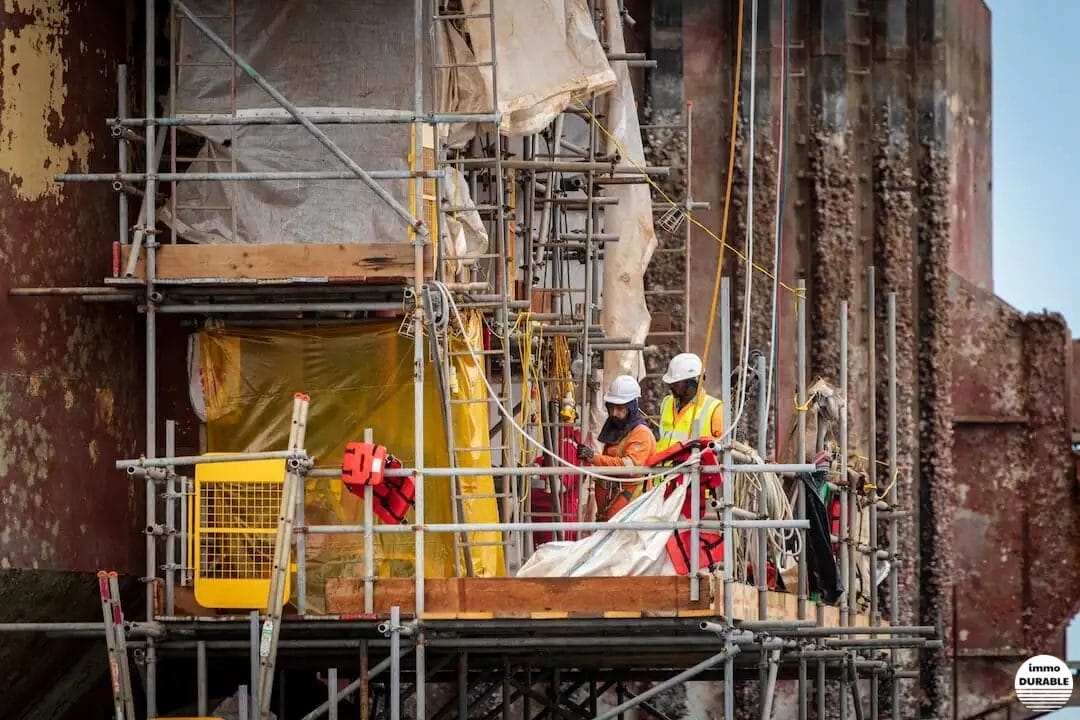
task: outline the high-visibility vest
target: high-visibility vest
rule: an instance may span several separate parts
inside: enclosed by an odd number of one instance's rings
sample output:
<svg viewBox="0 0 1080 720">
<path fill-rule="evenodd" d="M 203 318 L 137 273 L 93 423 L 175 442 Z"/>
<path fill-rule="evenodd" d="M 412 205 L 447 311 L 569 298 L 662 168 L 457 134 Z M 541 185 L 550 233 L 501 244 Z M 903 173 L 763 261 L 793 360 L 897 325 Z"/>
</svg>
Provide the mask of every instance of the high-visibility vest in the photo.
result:
<svg viewBox="0 0 1080 720">
<path fill-rule="evenodd" d="M 702 392 L 692 405 L 683 409 L 678 418 L 676 418 L 674 399 L 670 394 L 662 399 L 660 409 L 660 437 L 657 443 L 657 451 L 662 451 L 679 442 L 688 442 L 711 434 L 711 421 L 713 414 L 720 406 L 720 400 Z"/>
</svg>

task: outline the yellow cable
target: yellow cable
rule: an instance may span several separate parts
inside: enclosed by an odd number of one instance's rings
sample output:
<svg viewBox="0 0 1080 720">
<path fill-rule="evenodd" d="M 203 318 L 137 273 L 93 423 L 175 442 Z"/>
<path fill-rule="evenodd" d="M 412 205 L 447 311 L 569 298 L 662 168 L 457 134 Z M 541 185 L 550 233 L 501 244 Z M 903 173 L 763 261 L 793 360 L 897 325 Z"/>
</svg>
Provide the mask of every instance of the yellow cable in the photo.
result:
<svg viewBox="0 0 1080 720">
<path fill-rule="evenodd" d="M 723 268 L 724 250 L 727 245 L 726 238 L 727 233 L 733 180 L 738 125 L 739 105 L 741 82 L 742 43 L 743 33 L 744 0 L 739 0 L 737 27 L 736 56 L 733 97 L 730 128 L 729 154 L 721 229 L 720 246 L 714 279 L 710 311 L 708 320 L 705 344 L 703 353 L 702 374 L 707 364 L 711 347 Z M 729 399 L 724 397 L 725 402 Z"/>
</svg>

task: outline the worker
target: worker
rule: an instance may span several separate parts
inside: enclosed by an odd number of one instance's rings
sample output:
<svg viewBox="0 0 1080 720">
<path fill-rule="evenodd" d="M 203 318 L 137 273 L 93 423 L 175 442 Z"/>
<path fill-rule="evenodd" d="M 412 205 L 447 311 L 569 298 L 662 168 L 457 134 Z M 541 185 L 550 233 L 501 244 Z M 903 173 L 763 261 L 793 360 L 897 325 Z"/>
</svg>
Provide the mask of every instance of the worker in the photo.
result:
<svg viewBox="0 0 1080 720">
<path fill-rule="evenodd" d="M 685 442 L 707 436 L 720 437 L 723 433 L 723 425 L 721 401 L 705 392 L 700 386 L 702 375 L 702 362 L 699 356 L 693 353 L 680 353 L 673 357 L 662 380 L 669 387 L 670 393 L 662 399 L 660 407 L 660 424 L 657 450 L 662 451 L 680 442 Z"/>
<path fill-rule="evenodd" d="M 598 440 L 603 444 L 603 453 L 597 455 L 592 447 L 584 444 L 578 446 L 578 459 L 583 463 L 598 467 L 625 467 L 644 466 L 648 458 L 655 452 L 656 442 L 646 418 L 638 407 L 641 391 L 638 381 L 630 375 L 618 375 L 612 382 L 604 398 L 608 416 L 598 436 Z M 632 477 L 622 476 L 609 480 L 598 480 L 594 483 L 597 514 L 597 518 L 602 521 L 608 520 L 642 494 L 643 488 L 641 480 L 634 482 Z"/>
</svg>

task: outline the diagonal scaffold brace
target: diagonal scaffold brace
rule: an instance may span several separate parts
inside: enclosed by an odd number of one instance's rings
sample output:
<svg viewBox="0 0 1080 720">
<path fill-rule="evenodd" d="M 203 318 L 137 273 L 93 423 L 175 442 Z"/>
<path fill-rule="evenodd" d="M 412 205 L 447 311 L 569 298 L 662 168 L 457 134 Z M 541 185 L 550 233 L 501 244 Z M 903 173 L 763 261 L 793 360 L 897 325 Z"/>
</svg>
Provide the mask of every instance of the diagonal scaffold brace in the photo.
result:
<svg viewBox="0 0 1080 720">
<path fill-rule="evenodd" d="M 270 706 L 281 622 L 290 561 L 299 488 L 304 479 L 305 462 L 301 460 L 287 460 L 287 468 L 283 484 L 272 571 L 265 618 L 260 635 L 259 648 L 259 678 L 257 687 L 251 690 L 260 711 L 258 717 L 269 717 Z M 303 447 L 305 440 L 307 416 L 310 399 L 306 394 L 296 393 L 294 400 L 288 450 L 297 450 Z"/>
<path fill-rule="evenodd" d="M 113 696 L 115 720 L 135 720 L 136 716 L 134 707 L 123 615 L 120 600 L 117 572 L 99 571 L 97 575 L 101 600 L 110 670 L 110 682 Z"/>
</svg>

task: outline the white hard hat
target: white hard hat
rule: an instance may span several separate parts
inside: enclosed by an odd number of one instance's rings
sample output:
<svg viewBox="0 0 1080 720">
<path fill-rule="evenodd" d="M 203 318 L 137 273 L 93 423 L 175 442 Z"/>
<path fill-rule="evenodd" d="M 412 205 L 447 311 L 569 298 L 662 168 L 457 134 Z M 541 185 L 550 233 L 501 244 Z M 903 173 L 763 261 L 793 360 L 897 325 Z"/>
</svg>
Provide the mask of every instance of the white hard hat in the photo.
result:
<svg viewBox="0 0 1080 720">
<path fill-rule="evenodd" d="M 609 403 L 615 405 L 623 405 L 631 402 L 641 397 L 641 390 L 638 381 L 633 377 L 629 375 L 618 375 L 612 382 L 607 392 L 604 396 L 605 403 Z"/>
<path fill-rule="evenodd" d="M 667 371 L 661 380 L 666 384 L 672 384 L 684 380 L 697 379 L 702 374 L 702 362 L 698 355 L 691 353 L 681 353 L 676 355 L 671 359 Z"/>
</svg>

